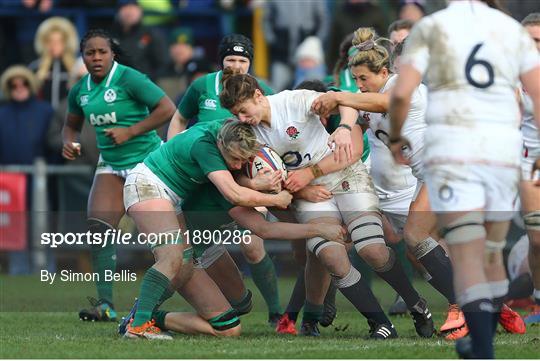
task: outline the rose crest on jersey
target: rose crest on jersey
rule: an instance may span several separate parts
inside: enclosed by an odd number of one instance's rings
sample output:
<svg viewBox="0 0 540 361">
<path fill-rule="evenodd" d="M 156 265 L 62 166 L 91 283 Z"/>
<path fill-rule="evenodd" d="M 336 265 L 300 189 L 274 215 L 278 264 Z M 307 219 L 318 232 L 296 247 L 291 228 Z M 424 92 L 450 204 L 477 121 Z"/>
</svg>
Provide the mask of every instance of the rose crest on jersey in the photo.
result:
<svg viewBox="0 0 540 361">
<path fill-rule="evenodd" d="M 116 92 L 112 89 L 107 89 L 104 94 L 104 99 L 107 103 L 111 103 L 111 102 L 115 101 L 117 94 L 116 96 Z"/>
<path fill-rule="evenodd" d="M 348 181 L 343 181 L 342 184 L 342 189 L 345 191 L 349 191 L 350 189 L 350 185 Z"/>
<path fill-rule="evenodd" d="M 289 126 L 286 130 L 287 135 L 289 136 L 291 140 L 296 140 L 300 133 L 297 128 L 293 126 Z"/>
</svg>

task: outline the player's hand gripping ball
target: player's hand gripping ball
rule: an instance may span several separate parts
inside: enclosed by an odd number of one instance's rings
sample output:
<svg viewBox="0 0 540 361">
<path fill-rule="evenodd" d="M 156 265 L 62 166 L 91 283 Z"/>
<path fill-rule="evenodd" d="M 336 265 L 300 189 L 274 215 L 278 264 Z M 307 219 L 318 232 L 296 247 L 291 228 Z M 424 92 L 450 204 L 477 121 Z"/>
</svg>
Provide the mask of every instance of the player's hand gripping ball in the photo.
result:
<svg viewBox="0 0 540 361">
<path fill-rule="evenodd" d="M 279 193 L 282 188 L 282 182 L 287 179 L 287 170 L 285 165 L 280 156 L 272 149 L 270 147 L 264 146 L 254 157 L 247 162 L 246 167 L 246 172 L 248 176 L 253 182 L 253 188 L 260 191 L 265 191 L 275 193 Z"/>
</svg>

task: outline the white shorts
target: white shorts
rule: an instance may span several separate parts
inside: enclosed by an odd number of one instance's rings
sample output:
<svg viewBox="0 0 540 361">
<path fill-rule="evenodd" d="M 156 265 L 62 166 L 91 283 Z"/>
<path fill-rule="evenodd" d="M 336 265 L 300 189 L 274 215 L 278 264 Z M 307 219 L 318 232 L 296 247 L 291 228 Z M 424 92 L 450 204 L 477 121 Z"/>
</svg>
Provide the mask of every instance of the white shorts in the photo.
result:
<svg viewBox="0 0 540 361">
<path fill-rule="evenodd" d="M 508 256 L 508 271 L 509 279 L 513 280 L 520 276 L 523 264 L 528 259 L 529 247 L 529 240 L 527 235 L 525 233 L 512 248 Z"/>
<path fill-rule="evenodd" d="M 299 223 L 307 223 L 314 219 L 324 217 L 331 217 L 342 221 L 347 225 L 353 220 L 357 218 L 362 213 L 370 211 L 379 212 L 379 206 L 378 197 L 372 193 L 341 193 L 335 195 L 327 201 L 315 203 L 300 199 L 294 201 L 293 206 L 297 219 Z"/>
<path fill-rule="evenodd" d="M 393 193 L 391 197 L 386 198 L 379 196 L 379 205 L 380 209 L 388 219 L 395 233 L 402 233 L 405 225 L 407 221 L 410 205 L 416 193 L 417 187 L 412 187 L 397 193 Z"/>
<path fill-rule="evenodd" d="M 113 169 L 109 164 L 105 162 L 101 155 L 99 155 L 98 161 L 96 167 L 95 175 L 106 174 L 110 174 L 115 175 L 124 179 L 126 179 L 128 174 L 131 169 L 117 170 Z"/>
<path fill-rule="evenodd" d="M 126 211 L 133 205 L 140 202 L 153 199 L 164 199 L 170 201 L 174 207 L 177 214 L 182 213 L 181 205 L 182 203 L 182 198 L 173 191 L 160 179 L 143 163 L 140 163 L 129 172 L 124 185 L 124 204 Z"/>
<path fill-rule="evenodd" d="M 540 158 L 540 147 L 528 147 L 524 145 L 521 158 L 521 171 L 522 169 L 521 176 L 523 181 L 531 180 L 532 172 L 532 168 L 534 163 L 536 159 Z"/>
<path fill-rule="evenodd" d="M 435 213 L 452 212 L 464 212 L 477 209 L 482 209 L 486 212 L 485 221 L 504 221 L 512 219 L 514 207 L 513 203 L 518 188 L 519 178 L 519 172 L 517 168 L 495 166 L 480 164 L 441 164 L 426 167 L 425 176 L 431 208 Z"/>
</svg>

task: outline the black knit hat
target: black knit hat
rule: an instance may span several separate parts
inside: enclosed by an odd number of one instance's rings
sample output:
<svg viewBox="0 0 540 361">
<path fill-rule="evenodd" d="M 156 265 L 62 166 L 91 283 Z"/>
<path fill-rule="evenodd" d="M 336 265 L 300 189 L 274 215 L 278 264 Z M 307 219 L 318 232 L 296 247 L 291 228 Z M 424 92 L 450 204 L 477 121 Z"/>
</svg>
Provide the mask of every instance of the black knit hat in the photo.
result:
<svg viewBox="0 0 540 361">
<path fill-rule="evenodd" d="M 236 55 L 245 57 L 249 59 L 251 64 L 253 57 L 253 44 L 251 40 L 245 36 L 240 34 L 231 34 L 224 37 L 220 42 L 218 52 L 221 66 L 223 64 L 223 60 L 226 56 L 231 55 Z"/>
</svg>

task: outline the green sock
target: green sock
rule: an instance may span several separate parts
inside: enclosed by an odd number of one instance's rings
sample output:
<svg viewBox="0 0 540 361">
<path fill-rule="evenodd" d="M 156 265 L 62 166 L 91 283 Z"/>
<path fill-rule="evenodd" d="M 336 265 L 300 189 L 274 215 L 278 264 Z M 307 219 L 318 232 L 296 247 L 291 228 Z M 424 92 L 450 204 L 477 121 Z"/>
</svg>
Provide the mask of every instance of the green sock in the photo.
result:
<svg viewBox="0 0 540 361">
<path fill-rule="evenodd" d="M 155 323 L 157 327 L 164 331 L 167 330 L 165 326 L 165 318 L 169 311 L 157 310 L 153 312 L 151 318 L 155 320 Z"/>
<path fill-rule="evenodd" d="M 146 273 L 143 279 L 141 286 L 139 298 L 139 304 L 132 326 L 139 326 L 152 319 L 152 313 L 159 301 L 166 293 L 170 285 L 170 280 L 163 274 L 154 268 L 150 268 Z"/>
<path fill-rule="evenodd" d="M 105 271 L 109 270 L 115 273 L 116 269 L 116 245 L 107 243 L 105 247 L 97 246 L 91 247 L 93 271 L 99 275 L 99 279 L 96 283 L 97 291 L 99 299 L 104 299 L 111 303 L 113 298 L 113 281 L 105 281 Z"/>
<path fill-rule="evenodd" d="M 176 290 L 172 288 L 172 285 L 170 285 L 164 292 L 158 301 L 154 309 L 154 311 L 158 309 L 163 303 L 174 295 L 175 291 Z"/>
<path fill-rule="evenodd" d="M 239 300 L 231 300 L 229 301 L 232 307 L 235 309 L 239 316 L 244 315 L 250 312 L 252 308 L 252 294 L 250 290 L 249 289 L 245 289 L 243 294 Z"/>
<path fill-rule="evenodd" d="M 315 321 L 320 321 L 323 312 L 324 306 L 323 304 L 319 305 L 313 304 L 306 300 L 304 305 L 303 314 L 303 322 L 306 321 L 306 322 Z"/>
<path fill-rule="evenodd" d="M 253 264 L 249 264 L 253 280 L 255 284 L 261 293 L 268 307 L 270 313 L 282 313 L 281 307 L 279 301 L 279 295 L 277 277 L 273 263 L 267 253 L 264 258 L 259 263 Z"/>
</svg>

